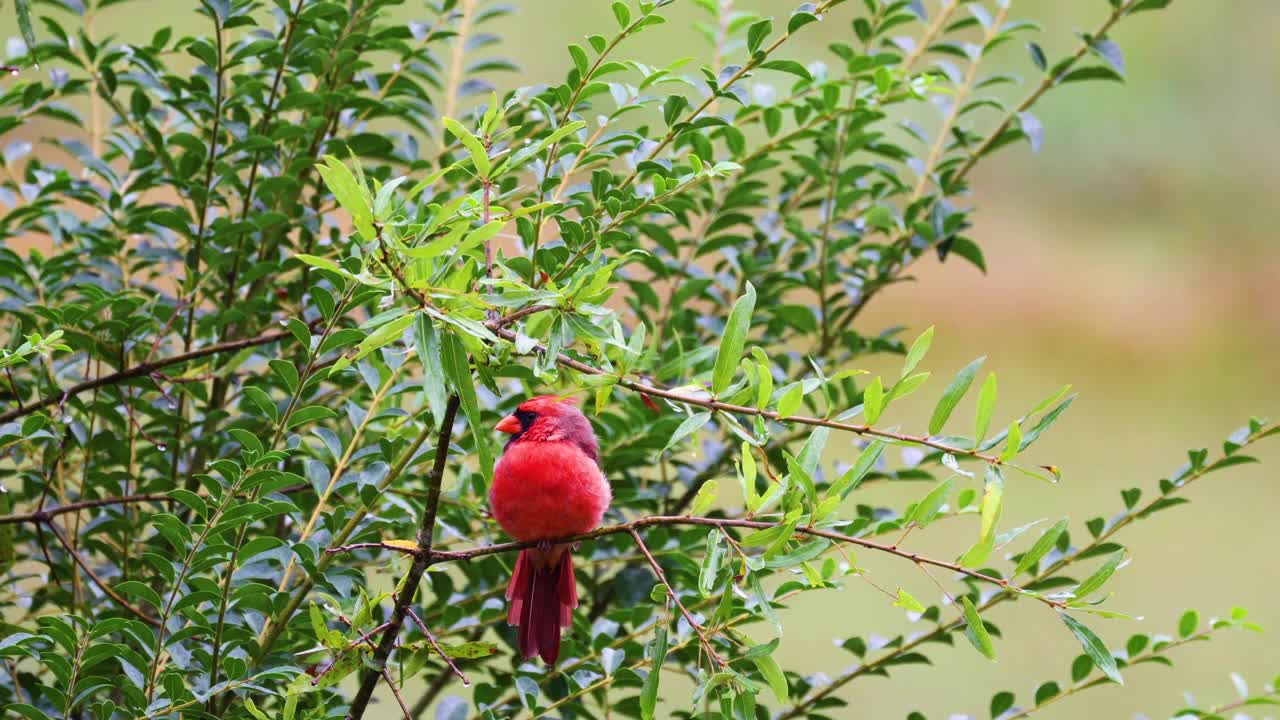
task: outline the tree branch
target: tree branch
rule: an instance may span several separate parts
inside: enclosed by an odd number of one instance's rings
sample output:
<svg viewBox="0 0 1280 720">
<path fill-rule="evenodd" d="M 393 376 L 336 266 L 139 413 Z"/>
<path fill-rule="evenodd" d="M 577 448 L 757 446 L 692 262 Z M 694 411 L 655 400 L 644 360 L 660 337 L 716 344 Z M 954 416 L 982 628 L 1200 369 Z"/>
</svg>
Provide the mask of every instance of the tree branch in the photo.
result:
<svg viewBox="0 0 1280 720">
<path fill-rule="evenodd" d="M 448 451 L 459 403 L 458 395 L 450 395 L 442 422 L 432 470 L 428 483 L 428 495 L 417 537 L 419 550 L 404 580 L 391 618 L 371 661 L 372 665 L 366 672 L 346 717 L 350 720 L 361 720 L 380 678 L 417 591 L 422 577 L 428 566 L 434 562 L 432 555 L 433 536 L 440 496 L 440 490 L 448 457 Z"/>
<path fill-rule="evenodd" d="M 91 508 L 148 502 L 166 502 L 173 499 L 168 493 L 143 493 L 134 495 L 119 496 L 79 501 L 43 510 L 0 516 L 0 525 L 28 522 L 40 523 L 58 515 L 75 512 Z M 281 494 L 290 494 L 311 488 L 306 484 L 300 483 L 274 491 Z M 199 496 L 207 500 L 207 495 Z"/>
<path fill-rule="evenodd" d="M 293 336 L 289 331 L 279 331 L 248 338 L 220 343 L 166 358 L 140 364 L 112 374 L 106 375 L 74 385 L 54 395 L 50 395 L 0 415 L 0 423 L 4 423 L 26 415 L 38 409 L 63 402 L 67 398 L 87 391 L 106 386 L 114 385 L 139 377 L 145 377 L 160 369 L 212 355 L 238 351 L 245 348 L 266 344 Z"/>
<path fill-rule="evenodd" d="M 760 416 L 777 422 L 826 427 L 862 435 L 925 446 L 953 455 L 970 457 L 994 465 L 1007 464 L 997 456 L 970 449 L 953 446 L 926 437 L 879 429 L 866 424 L 861 425 L 808 416 L 792 415 L 784 417 L 774 411 L 722 402 L 710 396 L 703 397 L 690 395 L 619 377 L 616 385 L 639 393 L 709 410 L 752 416 Z M 562 354 L 556 356 L 556 363 L 585 374 L 600 376 L 611 374 L 606 371 Z M 486 327 L 503 339 L 514 342 L 516 338 L 516 333 L 496 323 L 486 323 Z M 544 344 L 538 343 L 533 348 L 544 355 L 549 351 Z"/>
<path fill-rule="evenodd" d="M 794 533 L 862 547 L 896 556 L 921 565 L 928 565 L 948 570 L 1004 589 L 1014 593 L 1033 597 L 1055 609 L 1063 609 L 1067 604 L 1040 595 L 1013 584 L 1009 579 L 997 577 L 964 567 L 960 564 L 926 556 L 892 545 L 811 526 L 796 526 Z M 781 523 L 741 519 L 688 516 L 648 516 L 624 523 L 602 527 L 590 532 L 552 540 L 558 544 L 575 542 L 621 533 L 635 534 L 638 529 L 655 526 L 688 525 L 722 528 L 737 528 L 764 530 L 778 527 Z M 538 542 L 508 542 L 458 551 L 419 550 L 415 555 L 429 560 L 432 564 L 453 561 L 467 561 L 484 556 L 515 551 L 536 546 Z"/>
</svg>

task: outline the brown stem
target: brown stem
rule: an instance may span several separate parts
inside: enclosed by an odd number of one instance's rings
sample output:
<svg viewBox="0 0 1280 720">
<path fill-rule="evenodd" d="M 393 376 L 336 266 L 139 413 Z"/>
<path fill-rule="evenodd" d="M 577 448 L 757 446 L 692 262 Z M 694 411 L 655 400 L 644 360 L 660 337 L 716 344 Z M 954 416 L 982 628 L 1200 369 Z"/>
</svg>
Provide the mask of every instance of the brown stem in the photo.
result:
<svg viewBox="0 0 1280 720">
<path fill-rule="evenodd" d="M 42 523 L 58 515 L 77 512 L 89 508 L 150 502 L 163 502 L 173 499 L 166 493 L 145 493 L 80 501 L 43 510 L 0 516 L 0 525 L 28 522 Z M 309 485 L 301 483 L 275 491 L 282 494 L 290 494 L 309 489 Z"/>
<path fill-rule="evenodd" d="M 688 611 L 667 579 L 663 570 L 651 553 L 638 531 L 634 528 L 628 528 L 628 531 L 645 557 L 650 566 L 698 638 L 701 645 L 711 663 L 718 668 L 725 668 L 725 663 L 715 651 L 705 634 L 701 626 Z"/>
<path fill-rule="evenodd" d="M 346 716 L 348 720 L 361 720 L 380 678 L 417 591 L 423 574 L 432 562 L 432 545 L 441 488 L 454 423 L 459 405 L 458 395 L 451 395 L 446 406 L 428 486 L 428 495 L 417 537 L 419 550 L 405 578 L 396 601 L 392 617 L 371 661 L 372 665 L 363 678 L 359 689 Z"/>
<path fill-rule="evenodd" d="M 220 343 L 170 357 L 136 365 L 121 371 L 83 382 L 30 403 L 23 408 L 11 410 L 0 415 L 0 423 L 8 422 L 42 408 L 62 402 L 67 398 L 93 389 L 117 384 L 139 377 L 144 377 L 157 370 L 212 355 L 233 352 L 249 347 L 253 347 L 292 337 L 289 331 L 277 331 L 248 338 Z"/>
<path fill-rule="evenodd" d="M 431 645 L 444 661 L 452 672 L 461 680 L 464 686 L 470 686 L 470 681 L 461 670 L 457 667 L 452 658 L 445 653 L 440 647 L 435 637 L 422 620 L 410 606 L 407 610 L 408 614 L 420 628 Z"/>
<path fill-rule="evenodd" d="M 810 526 L 796 526 L 793 533 L 855 545 L 896 556 L 915 563 L 942 568 L 1016 593 L 1031 596 L 1056 609 L 1066 608 L 1065 603 L 1041 596 L 1011 583 L 1009 579 L 997 577 L 964 567 L 959 564 L 926 556 L 863 537 L 857 537 Z M 689 516 L 648 516 L 624 523 L 602 527 L 590 532 L 563 538 L 554 539 L 554 543 L 571 543 L 624 532 L 634 535 L 641 528 L 656 526 L 689 525 L 719 528 L 737 528 L 764 530 L 777 527 L 780 523 L 728 518 L 713 518 Z M 483 556 L 514 551 L 536 546 L 537 542 L 508 542 L 458 551 L 438 551 L 427 549 L 418 551 L 418 556 L 434 563 L 453 561 L 469 561 Z"/>
</svg>

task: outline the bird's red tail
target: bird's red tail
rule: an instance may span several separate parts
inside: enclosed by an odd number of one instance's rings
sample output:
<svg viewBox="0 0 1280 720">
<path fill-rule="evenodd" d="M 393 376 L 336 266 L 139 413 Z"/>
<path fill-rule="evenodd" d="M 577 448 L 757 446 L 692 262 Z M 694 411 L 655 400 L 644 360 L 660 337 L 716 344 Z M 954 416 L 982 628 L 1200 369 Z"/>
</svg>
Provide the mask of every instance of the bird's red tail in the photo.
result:
<svg viewBox="0 0 1280 720">
<path fill-rule="evenodd" d="M 522 656 L 527 659 L 539 654 L 548 665 L 554 664 L 559 655 L 561 628 L 571 626 L 573 609 L 578 606 L 577 588 L 570 551 L 568 545 L 559 545 L 546 552 L 536 548 L 523 549 L 519 554 L 506 594 L 509 604 L 508 623 L 518 627 L 518 643 Z"/>
</svg>

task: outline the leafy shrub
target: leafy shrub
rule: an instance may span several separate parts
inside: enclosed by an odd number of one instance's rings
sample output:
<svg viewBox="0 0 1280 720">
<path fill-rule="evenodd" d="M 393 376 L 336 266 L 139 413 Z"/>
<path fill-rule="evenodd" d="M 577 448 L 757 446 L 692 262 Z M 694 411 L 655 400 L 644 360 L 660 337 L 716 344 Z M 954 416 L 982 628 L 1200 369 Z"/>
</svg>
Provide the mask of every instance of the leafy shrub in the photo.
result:
<svg viewBox="0 0 1280 720">
<path fill-rule="evenodd" d="M 1049 59 L 1006 2 L 821 1 L 774 19 L 701 0 L 709 46 L 698 63 L 658 67 L 623 59 L 635 35 L 658 33 L 674 2 L 613 2 L 617 26 L 569 47 L 564 80 L 499 94 L 489 89 L 511 68 L 486 30 L 509 9 L 483 0 L 436 1 L 426 22 L 393 20 L 397 0 L 202 0 L 204 35 L 138 28 L 122 39 L 94 36 L 92 15 L 126 12 L 146 23 L 144 3 L 58 1 L 16 8 L 30 48 L 2 93 L 5 176 L 0 186 L 5 332 L 0 518 L 4 616 L 0 694 L 7 715 L 31 718 L 361 717 L 376 688 L 391 688 L 407 717 L 655 716 L 658 700 L 675 717 L 842 717 L 849 684 L 926 658 L 931 644 L 963 637 L 988 659 L 998 655 L 996 611 L 1013 599 L 1043 605 L 1082 645 L 1066 679 L 991 698 L 991 716 L 1022 717 L 1227 627 L 1252 627 L 1241 609 L 1210 623 L 1189 612 L 1171 636 L 1134 635 L 1117 651 L 1090 629 L 1095 616 L 1114 617 L 1098 591 L 1126 560 L 1119 536 L 1137 521 L 1185 502 L 1186 485 L 1251 458 L 1244 449 L 1279 428 L 1254 419 L 1214 453 L 1201 450 L 1154 489 L 1128 488 L 1109 517 L 1035 528 L 1001 518 L 1004 492 L 1060 473 L 1028 451 L 1073 401 L 1065 387 L 1031 409 L 1003 409 L 980 359 L 941 384 L 929 427 L 898 431 L 881 420 L 891 403 L 928 387 L 922 365 L 933 334 L 865 329 L 859 313 L 925 256 L 986 266 L 964 201 L 973 168 L 1006 145 L 1042 142 L 1034 104 L 1067 82 L 1119 79 L 1125 63 L 1108 32 L 1169 0 L 1111 0 L 1071 54 Z M 580 393 L 597 429 L 616 500 L 606 526 L 582 543 L 582 605 L 554 670 L 513 660 L 501 596 L 513 559 L 486 510 L 496 421 L 528 393 Z M 844 644 L 859 664 L 824 681 L 788 670 L 773 658 L 791 597 L 863 587 L 855 552 L 893 555 L 939 582 L 938 603 L 881 587 L 921 630 L 880 642 L 854 623 Z M 976 540 L 954 560 L 918 555 L 905 541 L 940 522 L 973 525 Z M 989 65 L 991 49 L 1025 42 L 1032 62 L 1024 89 Z M 817 22 L 846 28 L 822 59 L 796 57 L 793 41 Z M 898 510 L 876 504 L 878 485 L 919 480 L 920 500 Z M 901 373 L 869 378 L 854 368 L 872 353 L 904 355 Z M 853 464 L 831 463 L 826 446 L 841 434 L 859 440 Z M 693 693 L 659 680 L 664 666 L 693 680 Z M 977 394 L 976 418 L 952 417 L 966 394 Z M 926 130 L 921 110 L 934 103 L 942 113 Z"/>
</svg>

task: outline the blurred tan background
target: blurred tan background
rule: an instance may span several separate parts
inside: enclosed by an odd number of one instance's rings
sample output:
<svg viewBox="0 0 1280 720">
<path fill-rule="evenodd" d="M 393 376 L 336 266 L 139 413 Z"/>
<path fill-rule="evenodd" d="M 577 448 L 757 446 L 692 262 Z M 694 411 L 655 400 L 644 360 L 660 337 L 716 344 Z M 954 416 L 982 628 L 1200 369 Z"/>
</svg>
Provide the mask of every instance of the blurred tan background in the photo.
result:
<svg viewBox="0 0 1280 720">
<path fill-rule="evenodd" d="M 920 427 L 945 380 L 971 358 L 985 354 L 1000 379 L 999 417 L 1013 417 L 1062 383 L 1072 383 L 1081 396 L 1062 421 L 1038 443 L 1033 457 L 1062 466 L 1065 480 L 1055 488 L 1012 477 L 1003 522 L 1010 527 L 1041 517 L 1071 516 L 1077 534 L 1085 518 L 1117 511 L 1121 487 L 1150 488 L 1184 461 L 1188 447 L 1214 448 L 1251 415 L 1280 416 L 1280 247 L 1273 212 L 1280 187 L 1280 5 L 1272 0 L 1234 0 L 1230 3 L 1184 2 L 1130 19 L 1112 36 L 1127 53 L 1127 84 L 1086 83 L 1055 90 L 1034 110 L 1045 126 L 1045 148 L 1036 156 L 1024 145 L 1010 148 L 984 164 L 973 180 L 980 211 L 972 234 L 986 250 L 988 276 L 961 261 L 917 263 L 918 283 L 900 285 L 882 295 L 861 320 L 866 333 L 900 322 L 910 337 L 931 323 L 939 328 L 927 366 L 938 376 L 919 394 L 885 420 Z M 1113 607 L 1146 617 L 1140 622 L 1094 620 L 1091 625 L 1114 647 L 1134 632 L 1171 632 L 1184 608 L 1225 615 L 1233 603 L 1246 606 L 1270 634 L 1225 633 L 1210 643 L 1177 651 L 1175 669 L 1146 664 L 1126 672 L 1127 687 L 1102 687 L 1054 706 L 1043 718 L 1170 716 L 1186 690 L 1210 703 L 1235 699 L 1228 672 L 1239 672 L 1258 690 L 1280 670 L 1280 575 L 1275 558 L 1280 542 L 1280 441 L 1273 439 L 1253 452 L 1265 462 L 1213 475 L 1186 493 L 1195 503 L 1160 515 L 1121 534 L 1135 560 L 1110 583 Z M 1004 630 L 999 663 L 989 664 L 964 643 L 930 650 L 937 667 L 909 666 L 895 672 L 893 681 L 865 678 L 844 691 L 851 718 L 901 718 L 918 709 L 934 720 L 961 712 L 984 718 L 991 693 L 1011 688 L 1025 704 L 1040 681 L 1054 678 L 1065 686 L 1077 646 L 1058 620 L 1038 605 L 1004 605 L 989 618 Z M 847 592 L 816 594 L 795 605 L 781 649 L 792 666 L 835 674 L 855 659 L 832 645 L 831 637 L 913 627 L 866 584 L 854 583 Z M 490 30 L 504 34 L 501 50 L 523 67 L 522 76 L 502 78 L 503 86 L 559 80 L 568 64 L 564 44 L 616 27 L 605 0 L 537 0 Z M 1014 16 L 1040 20 L 1047 30 L 1037 39 L 1053 58 L 1075 47 L 1072 29 L 1091 30 L 1108 9 L 1105 0 L 1015 0 Z M 672 22 L 626 46 L 624 55 L 656 63 L 708 51 L 689 23 L 706 17 L 687 0 L 666 10 Z M 147 39 L 159 22 L 173 22 L 180 33 L 205 31 L 185 1 L 151 0 L 104 13 L 98 28 Z M 849 20 L 862 4 L 849 1 L 788 46 L 790 57 L 814 57 L 832 40 L 850 38 Z M 877 581 L 933 600 L 938 590 L 913 569 L 861 556 Z M 912 535 L 913 548 L 948 554 L 968 544 L 973 528 L 956 523 Z M 924 486 L 912 485 L 874 494 L 875 502 L 900 505 L 923 494 Z M 1006 67 L 1025 76 L 1032 71 L 1020 40 L 1002 51 Z M 741 0 L 740 6 L 785 19 L 795 3 Z M 11 6 L 0 12 L 0 39 L 17 35 Z M 427 17 L 421 5 L 411 0 L 402 11 L 406 19 Z M 955 416 L 971 417 L 972 397 Z M 897 366 L 888 361 L 872 363 L 873 371 Z"/>
</svg>

